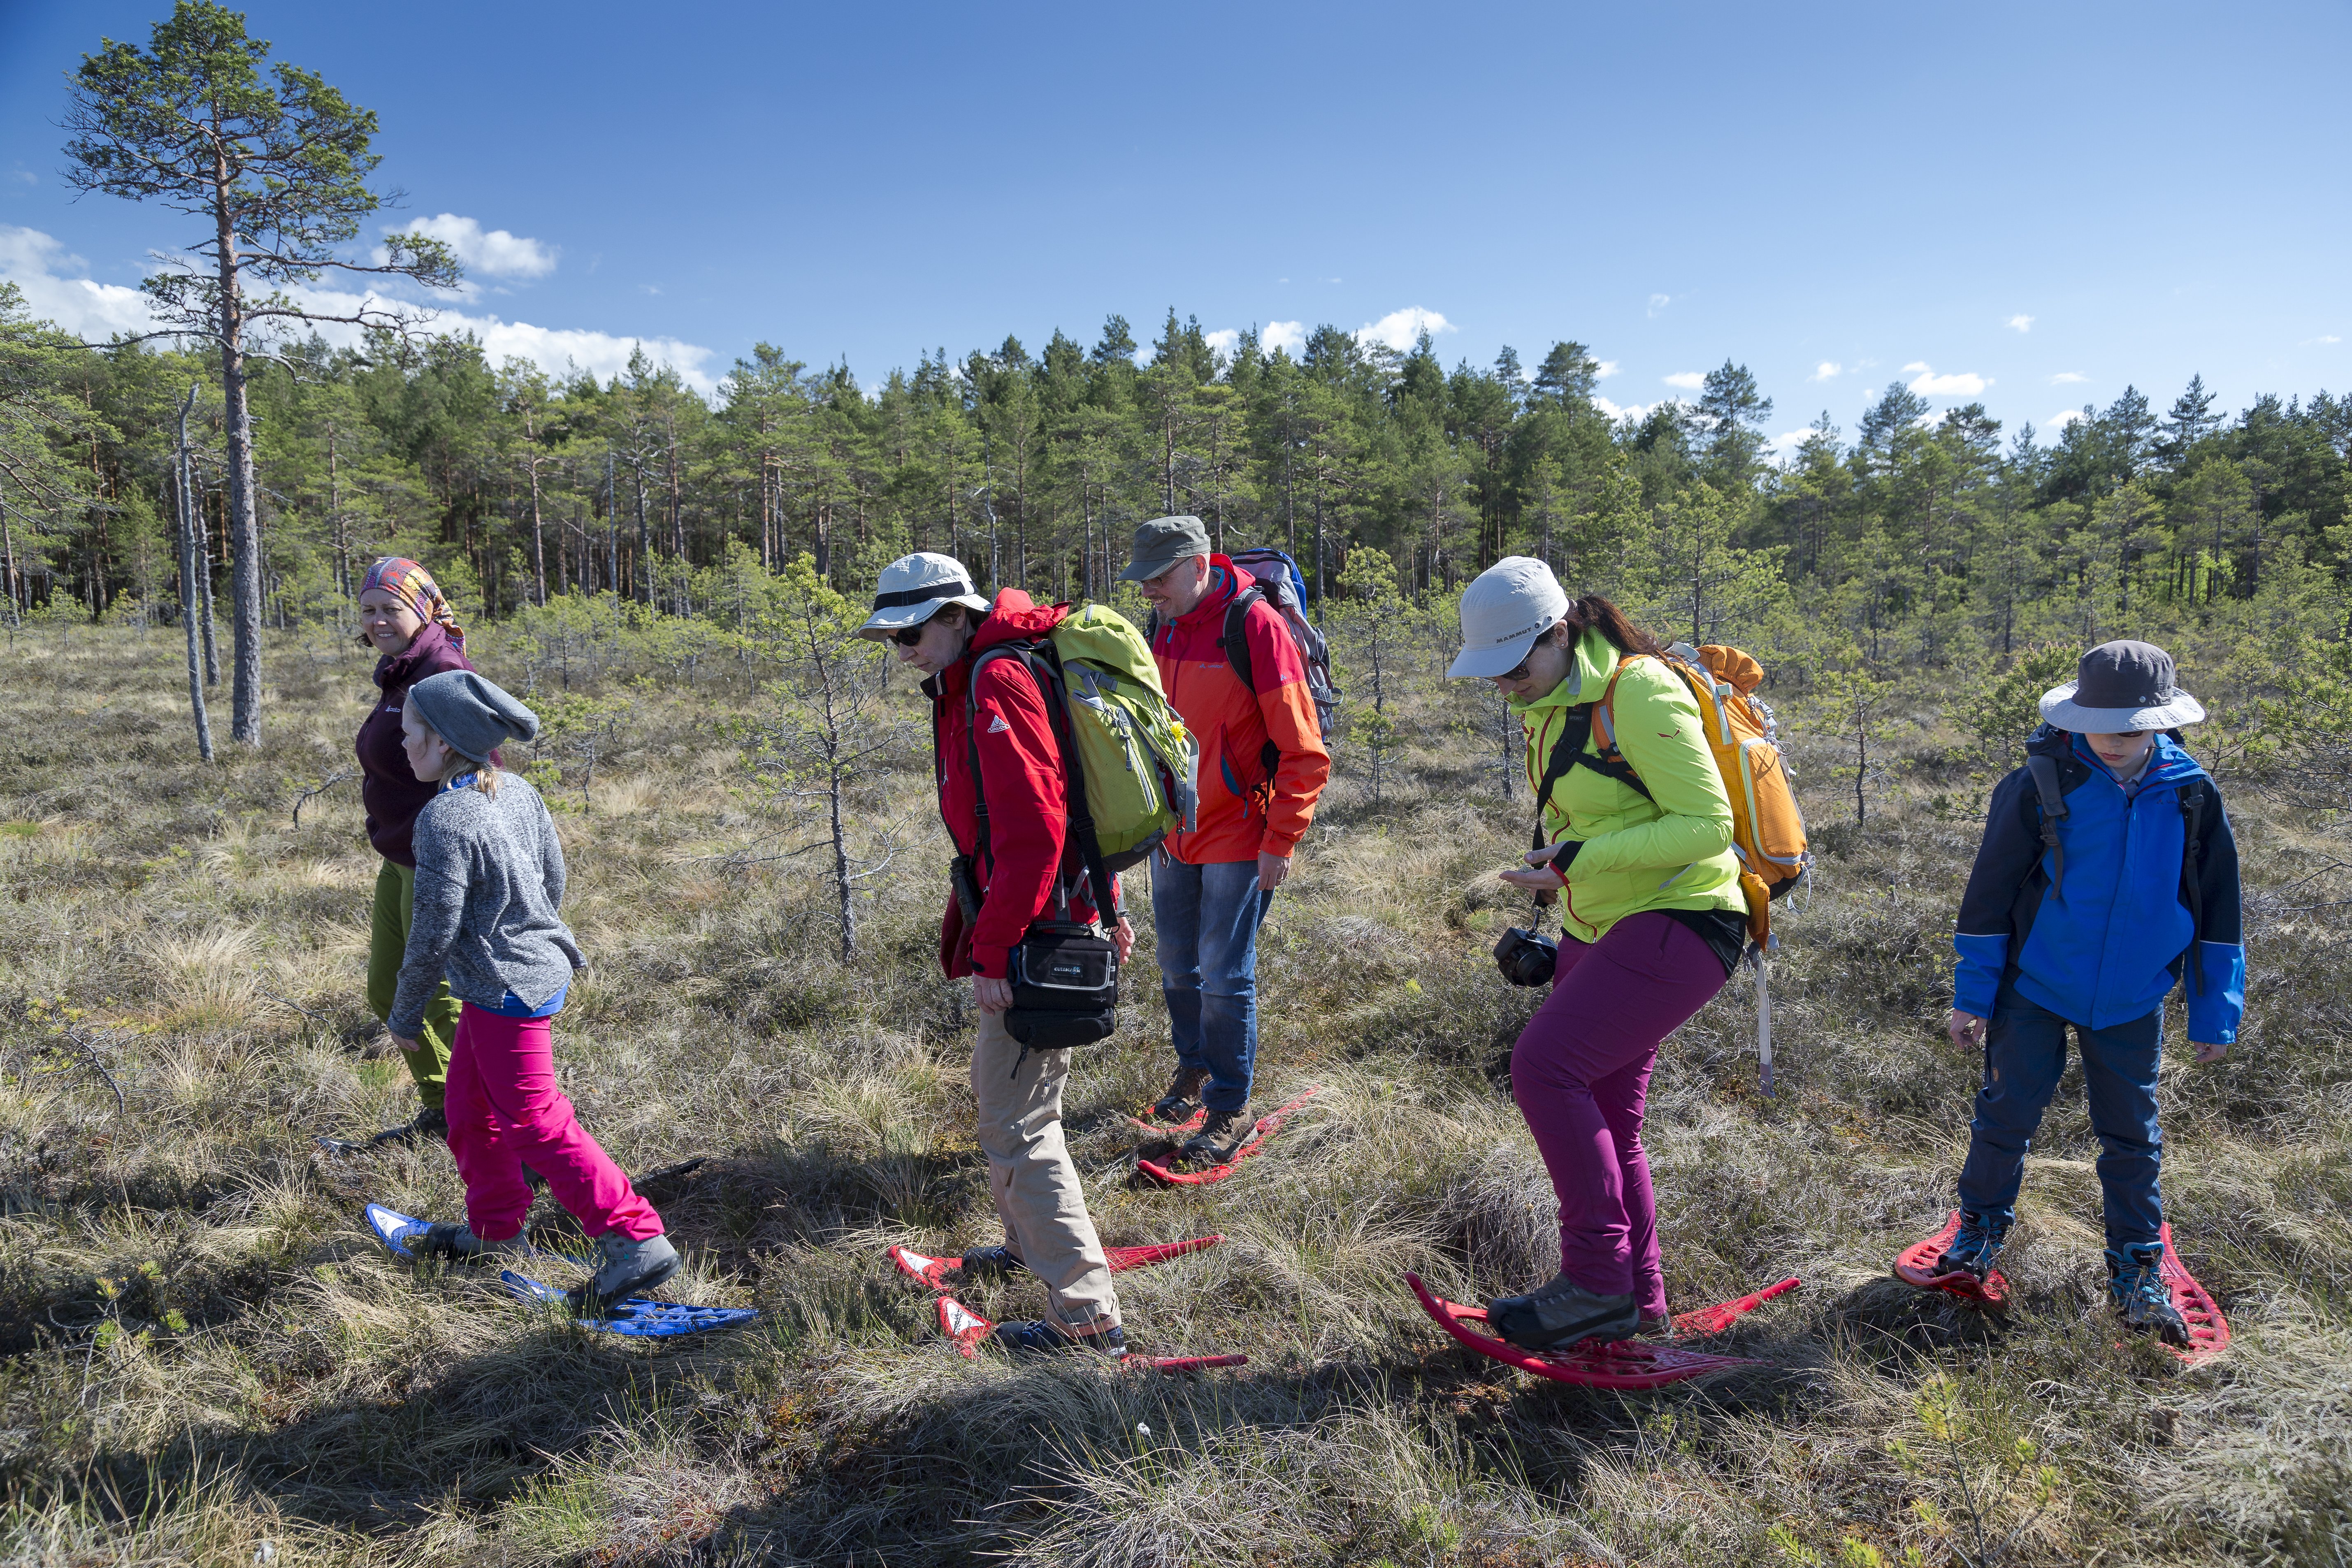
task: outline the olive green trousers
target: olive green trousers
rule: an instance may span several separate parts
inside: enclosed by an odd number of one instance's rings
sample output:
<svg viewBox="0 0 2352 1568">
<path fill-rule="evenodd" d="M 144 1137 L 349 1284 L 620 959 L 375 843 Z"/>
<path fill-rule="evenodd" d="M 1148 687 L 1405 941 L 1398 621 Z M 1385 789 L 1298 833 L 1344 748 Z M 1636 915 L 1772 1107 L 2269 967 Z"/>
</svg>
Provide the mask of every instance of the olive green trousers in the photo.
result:
<svg viewBox="0 0 2352 1568">
<path fill-rule="evenodd" d="M 376 882 L 373 910 L 366 989 L 368 1005 L 380 1020 L 388 1020 L 394 1004 L 412 921 L 415 871 L 384 859 Z M 402 1052 L 425 1110 L 443 1110 L 451 1046 L 462 1005 L 452 996 L 446 980 L 439 982 L 425 1012 L 417 1050 Z"/>
</svg>

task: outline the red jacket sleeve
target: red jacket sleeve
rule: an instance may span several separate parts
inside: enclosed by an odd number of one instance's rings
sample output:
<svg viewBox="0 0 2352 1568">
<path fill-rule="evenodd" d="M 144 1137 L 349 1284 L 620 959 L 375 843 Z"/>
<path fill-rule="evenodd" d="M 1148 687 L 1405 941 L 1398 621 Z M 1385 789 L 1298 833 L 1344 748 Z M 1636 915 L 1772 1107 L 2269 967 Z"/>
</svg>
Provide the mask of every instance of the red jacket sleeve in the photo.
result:
<svg viewBox="0 0 2352 1568">
<path fill-rule="evenodd" d="M 972 936 L 973 973 L 996 979 L 1007 977 L 1010 950 L 1045 910 L 1052 896 L 1065 845 L 1066 791 L 1049 713 L 1033 676 L 1014 657 L 990 659 L 978 672 L 973 728 L 990 832 L 991 862 L 981 867 L 987 885 Z"/>
<path fill-rule="evenodd" d="M 1252 607 L 1242 628 L 1249 649 L 1257 705 L 1268 737 L 1279 753 L 1259 852 L 1288 857 L 1310 826 L 1316 805 L 1330 772 L 1330 757 L 1322 741 L 1302 658 L 1278 611 L 1264 601 Z"/>
</svg>

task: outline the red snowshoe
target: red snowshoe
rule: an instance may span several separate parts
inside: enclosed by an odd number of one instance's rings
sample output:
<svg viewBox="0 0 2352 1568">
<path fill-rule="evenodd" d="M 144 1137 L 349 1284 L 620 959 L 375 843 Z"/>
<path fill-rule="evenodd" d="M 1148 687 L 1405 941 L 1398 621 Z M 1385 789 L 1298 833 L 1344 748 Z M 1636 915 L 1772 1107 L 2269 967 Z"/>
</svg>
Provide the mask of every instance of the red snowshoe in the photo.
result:
<svg viewBox="0 0 2352 1568">
<path fill-rule="evenodd" d="M 1940 1232 L 1906 1248 L 1893 1264 L 1894 1276 L 1916 1289 L 1942 1290 L 1997 1312 L 2005 1311 L 2009 1302 L 2010 1284 L 1996 1268 L 1981 1281 L 1965 1268 L 1938 1273 L 1936 1267 L 1961 1226 L 1961 1215 L 1955 1209 Z"/>
<path fill-rule="evenodd" d="M 1668 1343 L 1586 1341 L 1574 1346 L 1538 1352 L 1525 1350 L 1496 1336 L 1486 1325 L 1486 1311 L 1451 1301 L 1433 1294 L 1415 1273 L 1404 1277 L 1424 1310 L 1454 1341 L 1481 1354 L 1543 1378 L 1570 1384 L 1620 1390 L 1648 1390 L 1734 1367 L 1767 1364 L 1755 1360 L 1685 1349 L 1683 1341 L 1715 1334 L 1764 1302 L 1799 1287 L 1794 1277 L 1731 1301 L 1674 1315 L 1675 1341 Z"/>
<path fill-rule="evenodd" d="M 2169 1222 L 2160 1226 L 2160 1237 L 2164 1249 L 2160 1278 L 2169 1291 L 2173 1302 L 2188 1324 L 2191 1342 L 2188 1347 L 2165 1347 L 2186 1364 L 2193 1366 L 2213 1359 L 2226 1350 L 2231 1341 L 2231 1328 L 2212 1298 L 2184 1267 L 2175 1250 Z"/>
<path fill-rule="evenodd" d="M 1153 1265 L 1212 1247 L 1225 1239 L 1221 1233 L 1172 1243 L 1105 1247 L 1108 1271 L 1115 1273 Z M 959 1268 L 961 1258 L 933 1258 L 896 1244 L 888 1248 L 888 1257 L 900 1272 L 935 1290 L 947 1290 L 946 1276 Z"/>
<path fill-rule="evenodd" d="M 1255 1122 L 1250 1132 L 1228 1162 L 1198 1170 L 1173 1170 L 1161 1160 L 1138 1158 L 1137 1170 L 1155 1180 L 1171 1185 L 1201 1185 L 1217 1183 L 1231 1175 L 1241 1162 L 1258 1152 L 1271 1135 L 1299 1109 L 1320 1091 L 1320 1086 L 1314 1086 Z"/>
<path fill-rule="evenodd" d="M 1186 1136 L 1200 1130 L 1204 1123 L 1208 1113 L 1206 1107 L 1202 1106 L 1192 1112 L 1189 1118 L 1181 1123 L 1153 1122 L 1130 1114 L 1126 1119 L 1131 1127 L 1159 1138 L 1181 1143 Z"/>
<path fill-rule="evenodd" d="M 937 1309 L 942 1333 L 958 1346 L 964 1357 L 976 1357 L 981 1344 L 991 1337 L 996 1324 L 949 1294 L 937 1298 Z M 1216 1356 L 1158 1357 L 1130 1352 L 1120 1360 L 1121 1369 L 1139 1368 L 1158 1370 L 1171 1374 L 1182 1372 L 1244 1365 L 1249 1358 L 1244 1353 Z"/>
</svg>

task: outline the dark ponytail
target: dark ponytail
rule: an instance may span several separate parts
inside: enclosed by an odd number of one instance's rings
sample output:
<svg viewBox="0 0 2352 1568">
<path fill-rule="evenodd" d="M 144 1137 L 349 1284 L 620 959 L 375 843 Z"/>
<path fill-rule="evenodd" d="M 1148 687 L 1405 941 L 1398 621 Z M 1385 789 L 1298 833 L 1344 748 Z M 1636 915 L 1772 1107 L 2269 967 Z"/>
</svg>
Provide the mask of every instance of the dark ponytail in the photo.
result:
<svg viewBox="0 0 2352 1568">
<path fill-rule="evenodd" d="M 1648 634 L 1636 627 L 1612 602 L 1603 595 L 1590 594 L 1572 601 L 1561 623 L 1580 636 L 1588 629 L 1598 629 L 1605 639 L 1623 654 L 1656 656 L 1665 653 L 1664 647 Z"/>
</svg>

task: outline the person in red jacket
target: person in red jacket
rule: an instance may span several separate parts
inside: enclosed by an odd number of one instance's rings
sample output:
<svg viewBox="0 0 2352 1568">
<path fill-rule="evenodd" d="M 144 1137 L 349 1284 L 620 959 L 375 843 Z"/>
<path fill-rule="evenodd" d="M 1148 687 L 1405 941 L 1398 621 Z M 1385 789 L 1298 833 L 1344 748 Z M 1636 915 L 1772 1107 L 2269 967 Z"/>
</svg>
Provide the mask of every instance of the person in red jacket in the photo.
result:
<svg viewBox="0 0 2352 1568">
<path fill-rule="evenodd" d="M 368 837 L 383 860 L 374 889 L 366 985 L 367 1005 L 380 1020 L 389 1020 L 411 926 L 416 870 L 411 837 L 415 816 L 442 786 L 415 777 L 404 749 L 402 712 L 409 687 L 435 674 L 476 668 L 465 652 L 465 636 L 446 596 L 426 569 L 412 559 L 377 559 L 363 576 L 360 595 L 361 642 L 380 653 L 373 678 L 381 693 L 359 730 L 354 746 L 362 773 L 361 790 Z M 451 1047 L 460 1008 L 444 982 L 429 998 L 414 1048 L 402 1050 L 423 1106 L 411 1123 L 387 1136 L 439 1142 L 446 1139 L 445 1090 Z"/>
<path fill-rule="evenodd" d="M 1247 1132 L 1257 1035 L 1255 983 L 1255 934 L 1312 816 L 1330 768 L 1301 656 L 1280 613 L 1262 598 L 1249 606 L 1240 626 L 1251 667 L 1246 686 L 1223 647 L 1228 608 L 1255 579 L 1213 551 L 1201 520 L 1179 515 L 1139 526 L 1124 580 L 1137 582 L 1157 611 L 1151 646 L 1168 700 L 1200 748 L 1197 817 L 1192 830 L 1171 833 L 1153 858 L 1153 916 L 1178 1067 L 1167 1094 L 1150 1109 L 1154 1120 L 1180 1125 L 1204 1105 L 1205 1121 L 1182 1151 L 1187 1160 L 1213 1164 L 1230 1159 Z"/>
<path fill-rule="evenodd" d="M 963 1276 L 1026 1270 L 1047 1286 L 1047 1320 L 998 1324 L 997 1340 L 1016 1353 L 1087 1349 L 1123 1356 L 1126 1344 L 1107 1262 L 1060 1122 L 1070 1051 L 1025 1048 L 1013 1039 L 1004 1018 L 1014 999 L 1008 974 L 1011 951 L 1039 919 L 1111 927 L 1121 961 L 1132 947 L 1132 930 L 1118 911 L 1097 911 L 1077 847 L 1066 837 L 1066 775 L 1044 693 L 1018 658 L 992 658 L 974 675 L 974 657 L 993 646 L 1045 637 L 1066 614 L 1066 606 L 1037 607 L 1018 589 L 1002 589 L 993 604 L 977 594 L 965 567 L 948 555 L 918 552 L 884 568 L 863 637 L 894 643 L 900 660 L 921 669 L 931 701 L 940 809 L 958 855 L 957 872 L 977 909 L 970 915 L 951 892 L 943 919 L 939 957 L 950 977 L 971 976 L 980 1017 L 971 1066 L 980 1137 L 1006 1243 L 963 1255 Z M 989 844 L 981 850 L 979 796 L 984 796 Z"/>
</svg>

